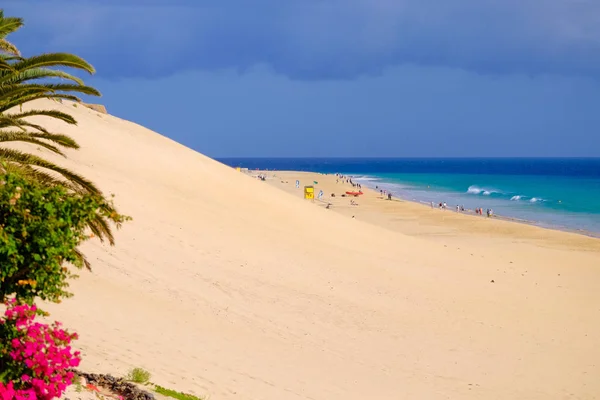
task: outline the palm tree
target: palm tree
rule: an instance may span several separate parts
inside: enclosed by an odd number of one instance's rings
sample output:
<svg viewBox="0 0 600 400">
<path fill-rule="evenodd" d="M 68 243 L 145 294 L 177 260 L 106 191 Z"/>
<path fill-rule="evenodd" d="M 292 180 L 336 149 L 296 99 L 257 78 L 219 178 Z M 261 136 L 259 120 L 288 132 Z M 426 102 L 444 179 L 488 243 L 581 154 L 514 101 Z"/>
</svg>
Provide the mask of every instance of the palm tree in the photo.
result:
<svg viewBox="0 0 600 400">
<path fill-rule="evenodd" d="M 101 96 L 94 87 L 86 86 L 80 78 L 56 68 L 67 67 L 93 74 L 95 69 L 82 58 L 68 53 L 56 53 L 44 54 L 26 58 L 21 57 L 17 48 L 5 39 L 6 35 L 15 31 L 23 25 L 22 19 L 5 17 L 0 9 L 0 142 L 23 142 L 42 147 L 64 157 L 63 148 L 78 149 L 79 146 L 75 140 L 66 135 L 48 132 L 43 126 L 29 122 L 28 117 L 40 116 L 58 119 L 69 124 L 76 124 L 75 119 L 69 114 L 56 110 L 36 110 L 22 111 L 23 104 L 40 99 L 45 99 L 81 101 L 75 94 Z M 102 192 L 89 180 L 78 174 L 33 154 L 7 148 L 0 147 L 0 170 L 19 172 L 48 185 L 63 185 L 75 192 L 96 194 L 102 196 Z M 99 217 L 88 226 L 101 241 L 107 239 L 112 246 L 114 239 L 110 225 L 106 219 Z M 117 211 L 106 201 L 106 209 L 115 215 Z M 89 264 L 81 254 L 84 263 L 89 269 Z"/>
<path fill-rule="evenodd" d="M 29 111 L 7 112 L 29 102 L 44 98 L 80 101 L 72 92 L 99 96 L 100 94 L 96 89 L 84 85 L 81 79 L 59 70 L 50 69 L 45 66 L 68 66 L 94 73 L 93 67 L 79 57 L 64 53 L 54 53 L 23 59 L 14 59 L 6 62 L 11 68 L 0 70 L 0 142 L 13 142 L 18 141 L 34 144 L 64 156 L 61 148 L 80 148 L 75 140 L 65 135 L 49 133 L 43 126 L 31 122 L 26 119 L 35 116 L 43 116 L 61 120 L 69 124 L 76 124 L 75 119 L 69 114 L 56 110 L 44 110 L 34 109 Z M 33 155 L 10 149 L 0 148 L 0 158 L 12 162 L 50 170 L 63 176 L 74 189 L 100 194 L 100 190 L 88 180 L 57 165 Z M 70 83 L 54 83 L 49 80 L 53 78 L 72 81 Z M 38 171 L 40 177 L 47 175 L 42 171 Z M 51 182 L 50 175 L 44 179 Z"/>
</svg>

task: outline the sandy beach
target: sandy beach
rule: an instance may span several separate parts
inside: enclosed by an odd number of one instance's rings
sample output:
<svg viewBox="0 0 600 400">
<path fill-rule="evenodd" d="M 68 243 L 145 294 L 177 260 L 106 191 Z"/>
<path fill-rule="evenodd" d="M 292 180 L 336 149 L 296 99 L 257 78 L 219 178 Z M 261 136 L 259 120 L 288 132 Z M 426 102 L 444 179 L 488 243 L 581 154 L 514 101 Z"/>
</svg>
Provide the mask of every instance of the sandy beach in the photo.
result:
<svg viewBox="0 0 600 400">
<path fill-rule="evenodd" d="M 303 197 L 303 187 L 308 184 L 315 187 L 315 196 L 321 189 L 324 194 L 322 200 L 315 199 L 314 203 L 324 207 L 330 204 L 330 209 L 341 214 L 360 219 L 404 234 L 448 241 L 476 241 L 483 238 L 508 239 L 511 243 L 523 239 L 535 241 L 537 245 L 554 248 L 590 250 L 600 252 L 600 240 L 585 233 L 562 231 L 535 226 L 531 223 L 496 215 L 491 218 L 484 216 L 475 215 L 474 210 L 456 213 L 453 205 L 449 205 L 447 209 L 441 210 L 436 203 L 433 209 L 428 205 L 405 200 L 394 197 L 389 201 L 377 191 L 364 186 L 360 190 L 365 194 L 358 197 L 350 196 L 342 197 L 346 191 L 358 191 L 359 189 L 332 174 L 327 174 L 291 171 L 249 171 L 250 177 L 265 174 L 268 178 L 264 181 L 299 197 Z M 296 180 L 300 181 L 300 190 L 295 187 Z M 355 202 L 358 206 L 352 206 L 351 201 Z"/>
<path fill-rule="evenodd" d="M 336 196 L 330 209 L 304 199 L 293 183 L 318 181 L 317 190 L 339 194 L 351 188 L 334 182 L 336 177 L 292 172 L 270 172 L 266 182 L 236 171 L 137 124 L 66 102 L 40 101 L 28 106 L 67 110 L 79 121 L 78 127 L 41 119 L 49 130 L 72 135 L 83 147 L 64 159 L 39 149 L 41 154 L 93 180 L 107 193 L 114 193 L 120 211 L 134 218 L 116 233 L 116 248 L 90 241 L 83 247 L 93 265 L 93 273 L 84 272 L 72 285 L 75 296 L 59 306 L 47 306 L 53 317 L 81 334 L 77 346 L 83 350 L 82 370 L 124 375 L 130 367 L 142 367 L 152 372 L 155 384 L 217 399 L 479 399 L 600 399 L 600 240 L 526 225 L 446 212 L 407 202 L 386 201 L 370 191 L 356 200 L 359 206 L 350 206 L 349 199 Z"/>
</svg>

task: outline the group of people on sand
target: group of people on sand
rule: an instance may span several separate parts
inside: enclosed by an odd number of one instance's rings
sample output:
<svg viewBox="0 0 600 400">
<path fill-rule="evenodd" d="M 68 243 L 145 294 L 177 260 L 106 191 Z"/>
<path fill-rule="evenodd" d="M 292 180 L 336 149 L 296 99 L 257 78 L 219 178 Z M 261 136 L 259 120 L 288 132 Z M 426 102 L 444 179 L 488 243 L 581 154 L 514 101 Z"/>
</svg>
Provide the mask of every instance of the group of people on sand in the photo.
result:
<svg viewBox="0 0 600 400">
<path fill-rule="evenodd" d="M 340 181 L 341 179 L 342 183 L 347 183 L 351 184 L 354 188 L 361 189 L 362 189 L 362 185 L 358 183 L 354 183 L 351 178 L 338 173 L 336 173 L 336 183 L 337 185 Z"/>
<path fill-rule="evenodd" d="M 447 203 L 445 202 L 439 202 L 438 206 L 440 210 L 444 210 L 447 209 Z M 464 206 L 465 205 L 456 205 L 456 212 L 465 212 L 466 210 Z M 488 217 L 492 217 L 494 214 L 494 210 L 487 208 L 486 213 Z M 483 215 L 483 209 L 481 208 L 476 208 L 474 212 L 478 215 Z M 436 207 L 433 201 L 430 204 L 432 209 Z"/>
<path fill-rule="evenodd" d="M 438 204 L 439 208 L 440 209 L 447 209 L 447 203 L 445 202 L 441 202 Z M 432 210 L 434 207 L 434 203 L 432 200 L 431 205 Z"/>
<path fill-rule="evenodd" d="M 386 190 L 382 189 L 381 189 L 377 186 L 374 188 L 379 189 L 380 193 L 380 196 L 381 194 L 382 198 L 386 198 L 386 196 L 388 200 L 392 200 L 392 193 Z"/>
<path fill-rule="evenodd" d="M 487 217 L 491 217 L 495 214 L 494 213 L 493 209 L 488 208 L 486 211 L 486 212 Z M 483 215 L 483 209 L 481 208 L 477 208 L 476 211 L 477 214 L 482 215 Z"/>
</svg>

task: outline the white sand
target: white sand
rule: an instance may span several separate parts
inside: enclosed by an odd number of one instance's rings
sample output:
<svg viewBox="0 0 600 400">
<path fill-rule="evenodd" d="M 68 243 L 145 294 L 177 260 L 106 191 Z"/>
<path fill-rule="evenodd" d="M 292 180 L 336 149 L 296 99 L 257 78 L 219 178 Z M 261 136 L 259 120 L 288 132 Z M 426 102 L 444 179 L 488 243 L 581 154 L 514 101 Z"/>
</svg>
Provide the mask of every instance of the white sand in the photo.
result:
<svg viewBox="0 0 600 400">
<path fill-rule="evenodd" d="M 115 193 L 120 211 L 135 218 L 116 234 L 118 245 L 112 249 L 92 241 L 84 246 L 95 272 L 84 272 L 72 286 L 76 297 L 50 308 L 54 317 L 80 333 L 84 360 L 82 368 L 90 372 L 123 373 L 135 365 L 150 370 L 155 384 L 219 399 L 595 399 L 600 392 L 600 254 L 594 244 L 555 246 L 523 232 L 531 228 L 515 224 L 511 236 L 496 235 L 499 225 L 492 224 L 474 237 L 459 229 L 444 228 L 446 215 L 408 222 L 408 235 L 393 227 L 394 213 L 351 218 L 304 201 L 299 196 L 233 170 L 138 125 L 67 103 L 40 102 L 35 105 L 70 111 L 79 121 L 78 128 L 42 119 L 51 130 L 73 135 L 83 147 L 60 162 L 95 181 L 106 193 Z M 555 233 L 567 243 L 579 241 L 565 233 Z M 48 158 L 60 159 L 40 150 Z"/>
</svg>

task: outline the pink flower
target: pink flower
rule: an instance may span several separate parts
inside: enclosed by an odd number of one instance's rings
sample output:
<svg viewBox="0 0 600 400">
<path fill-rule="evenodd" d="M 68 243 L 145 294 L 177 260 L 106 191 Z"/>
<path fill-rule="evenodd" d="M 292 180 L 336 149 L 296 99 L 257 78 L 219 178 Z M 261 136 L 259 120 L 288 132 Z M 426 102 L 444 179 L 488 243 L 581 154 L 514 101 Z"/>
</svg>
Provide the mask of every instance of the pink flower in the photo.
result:
<svg viewBox="0 0 600 400">
<path fill-rule="evenodd" d="M 4 363 L 21 378 L 19 381 L 9 382 L 5 385 L 0 383 L 0 400 L 50 400 L 61 396 L 68 385 L 72 383 L 73 373 L 66 369 L 78 366 L 80 361 L 80 353 L 72 350 L 70 343 L 76 336 L 61 328 L 59 323 L 48 325 L 35 322 L 37 308 L 26 304 L 20 305 L 12 300 L 5 303 L 7 308 L 0 322 L 0 326 L 11 326 L 10 330 L 0 330 L 0 332 L 13 332 L 9 338 L 0 337 L 0 347 L 9 358 L 0 354 L 0 360 Z"/>
</svg>

